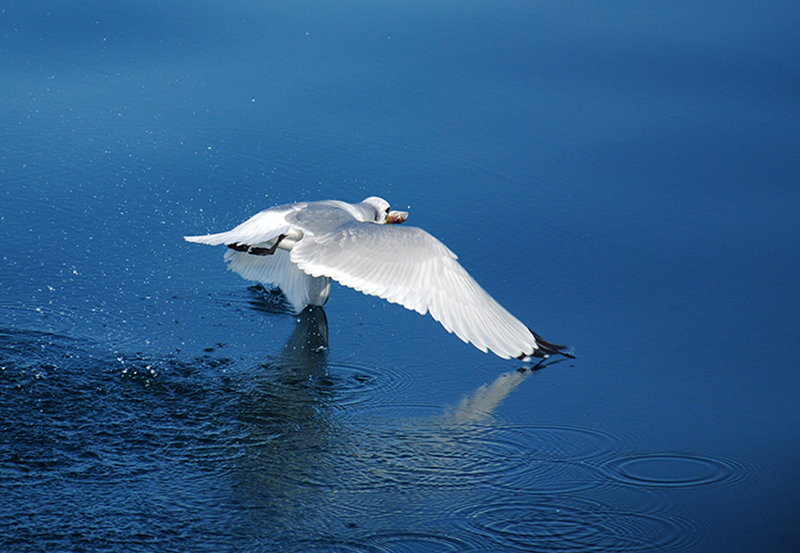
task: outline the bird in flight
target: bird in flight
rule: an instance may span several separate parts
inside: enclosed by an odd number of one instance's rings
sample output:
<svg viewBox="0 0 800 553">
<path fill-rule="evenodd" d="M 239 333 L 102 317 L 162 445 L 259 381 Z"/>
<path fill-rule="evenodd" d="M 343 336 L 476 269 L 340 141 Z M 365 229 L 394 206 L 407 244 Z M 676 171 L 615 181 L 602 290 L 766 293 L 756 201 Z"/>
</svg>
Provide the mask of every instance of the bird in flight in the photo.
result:
<svg viewBox="0 0 800 553">
<path fill-rule="evenodd" d="M 228 249 L 224 257 L 230 268 L 244 278 L 280 288 L 297 314 L 309 305 L 323 306 L 330 294 L 331 279 L 366 294 L 377 296 L 423 314 L 429 313 L 450 332 L 484 352 L 490 350 L 501 358 L 515 358 L 526 362 L 556 354 L 573 357 L 567 347 L 544 340 L 493 299 L 460 265 L 455 254 L 431 234 L 419 228 L 399 225 L 407 220 L 408 212 L 393 211 L 387 201 L 378 197 L 369 197 L 359 203 L 353 204 L 335 200 L 295 203 L 277 206 L 264 210 L 227 232 L 197 236 L 185 236 L 186 241 L 211 245 L 226 245 Z"/>
</svg>

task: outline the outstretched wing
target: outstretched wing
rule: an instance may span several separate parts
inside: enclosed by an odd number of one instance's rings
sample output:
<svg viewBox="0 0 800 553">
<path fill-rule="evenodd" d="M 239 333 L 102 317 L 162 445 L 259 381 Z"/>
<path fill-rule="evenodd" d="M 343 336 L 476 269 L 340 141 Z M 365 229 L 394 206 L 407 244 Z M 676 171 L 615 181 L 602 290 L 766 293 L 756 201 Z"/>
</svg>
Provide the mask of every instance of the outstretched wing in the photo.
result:
<svg viewBox="0 0 800 553">
<path fill-rule="evenodd" d="M 229 231 L 215 234 L 183 237 L 186 241 L 211 245 L 230 244 L 245 244 L 252 245 L 273 240 L 281 234 L 288 232 L 291 226 L 287 221 L 287 217 L 304 208 L 306 203 L 297 203 L 274 207 L 260 212 Z"/>
<path fill-rule="evenodd" d="M 533 333 L 489 295 L 456 261 L 457 257 L 442 242 L 420 228 L 379 225 L 353 222 L 327 234 L 312 236 L 306 235 L 291 251 L 290 258 L 300 269 L 315 277 L 326 276 L 364 293 L 377 296 L 423 314 L 428 312 L 449 331 L 483 351 L 490 350 L 504 358 L 532 355 L 539 347 Z"/>
</svg>

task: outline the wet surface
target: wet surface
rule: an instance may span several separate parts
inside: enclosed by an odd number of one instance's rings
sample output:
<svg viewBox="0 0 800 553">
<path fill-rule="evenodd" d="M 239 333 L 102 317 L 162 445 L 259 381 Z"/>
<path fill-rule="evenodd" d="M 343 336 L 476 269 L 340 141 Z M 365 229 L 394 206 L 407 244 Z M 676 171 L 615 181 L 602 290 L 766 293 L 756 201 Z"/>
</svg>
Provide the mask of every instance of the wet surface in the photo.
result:
<svg viewBox="0 0 800 553">
<path fill-rule="evenodd" d="M 0 57 L 0 363 L 0 549 L 17 551 L 795 551 L 798 543 L 797 465 L 800 236 L 797 232 L 800 107 L 798 11 L 791 3 L 774 3 L 769 11 L 745 3 L 674 6 L 578 7 L 517 4 L 330 6 L 249 2 L 22 3 L 0 2 Z M 300 200 L 360 199 L 380 194 L 457 253 L 462 264 L 498 301 L 548 340 L 574 346 L 577 357 L 538 369 L 478 352 L 427 318 L 336 285 L 327 306 L 292 316 L 281 296 L 226 271 L 222 249 L 186 244 L 182 236 L 227 230 L 266 206 Z"/>
</svg>

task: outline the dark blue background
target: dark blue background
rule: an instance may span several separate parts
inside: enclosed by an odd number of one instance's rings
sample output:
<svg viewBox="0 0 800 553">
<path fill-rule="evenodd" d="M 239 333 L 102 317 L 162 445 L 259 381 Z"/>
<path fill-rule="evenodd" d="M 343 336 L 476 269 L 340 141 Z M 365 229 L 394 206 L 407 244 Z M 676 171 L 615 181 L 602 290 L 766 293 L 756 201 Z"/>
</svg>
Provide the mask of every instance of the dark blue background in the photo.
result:
<svg viewBox="0 0 800 553">
<path fill-rule="evenodd" d="M 569 3 L 511 2 L 158 2 L 0 1 L 0 490 L 0 545 L 7 550 L 289 550 L 420 551 L 424 550 L 795 551 L 798 543 L 800 277 L 800 12 L 793 2 Z M 578 358 L 531 374 L 462 343 L 430 319 L 336 285 L 326 309 L 296 321 L 273 296 L 226 272 L 221 250 L 184 243 L 181 236 L 225 230 L 274 203 L 333 198 L 357 202 L 380 194 L 457 253 L 462 263 L 494 297 L 547 339 L 573 344 Z M 328 349 L 316 352 L 321 330 L 327 321 Z"/>
</svg>

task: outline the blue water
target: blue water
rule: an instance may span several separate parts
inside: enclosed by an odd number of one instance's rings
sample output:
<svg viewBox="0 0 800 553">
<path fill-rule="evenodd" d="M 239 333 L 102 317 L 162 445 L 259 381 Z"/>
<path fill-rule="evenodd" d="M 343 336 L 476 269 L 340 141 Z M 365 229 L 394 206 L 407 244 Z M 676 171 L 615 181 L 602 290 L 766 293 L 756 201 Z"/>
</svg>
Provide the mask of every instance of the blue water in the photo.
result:
<svg viewBox="0 0 800 553">
<path fill-rule="evenodd" d="M 800 372 L 800 10 L 794 2 L 565 3 L 513 2 L 94 1 L 0 1 L 0 491 L 0 550 L 22 551 L 795 551 L 799 548 Z M 577 357 L 534 371 L 463 344 L 431 319 L 337 285 L 326 307 L 292 317 L 280 297 L 225 270 L 222 249 L 184 243 L 182 236 L 226 230 L 264 207 L 299 200 L 357 200 L 380 194 L 449 246 L 486 290 L 546 339 L 574 346 Z"/>
</svg>

